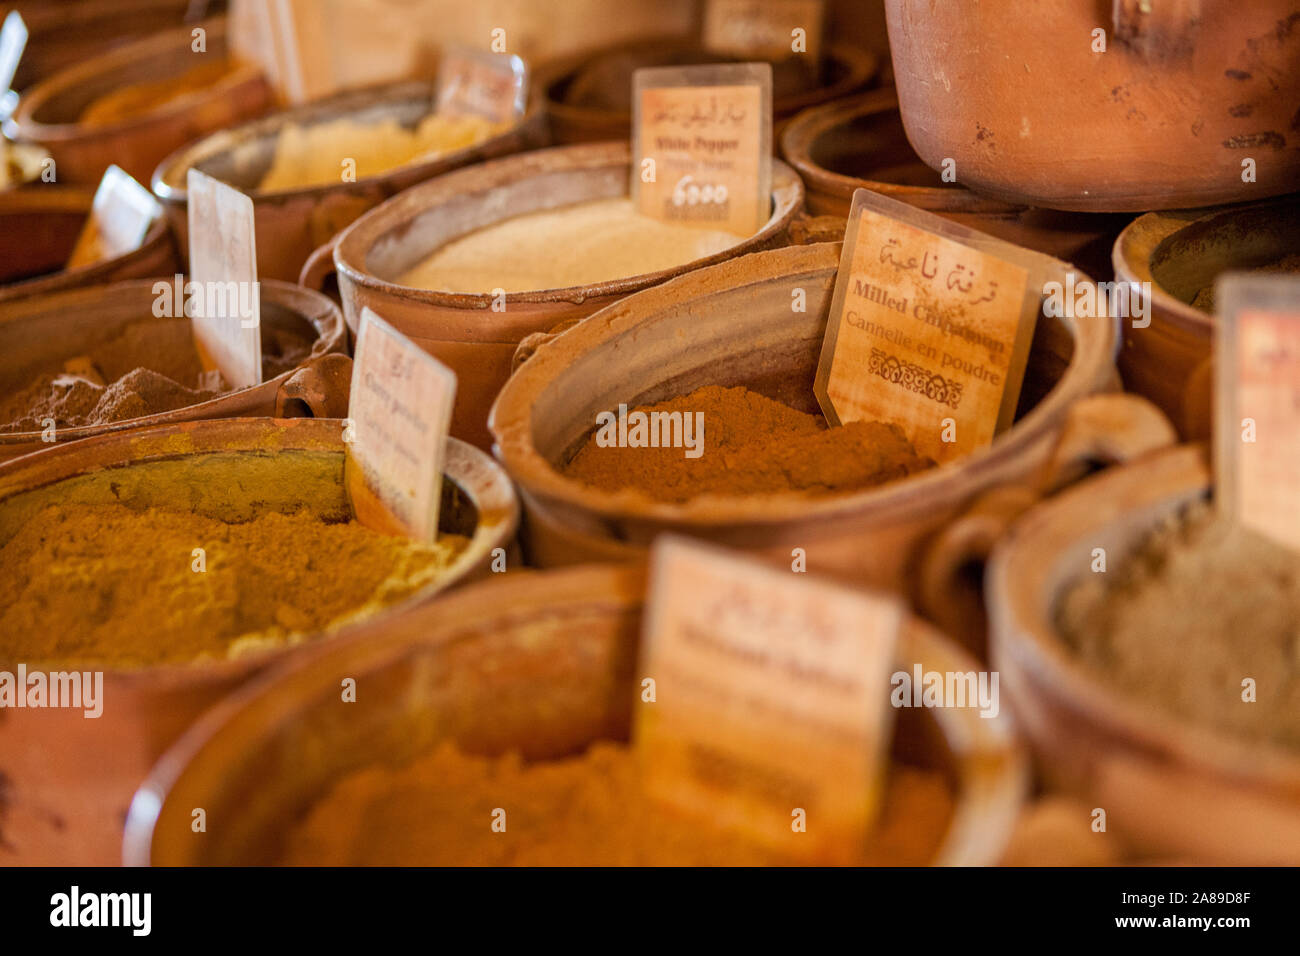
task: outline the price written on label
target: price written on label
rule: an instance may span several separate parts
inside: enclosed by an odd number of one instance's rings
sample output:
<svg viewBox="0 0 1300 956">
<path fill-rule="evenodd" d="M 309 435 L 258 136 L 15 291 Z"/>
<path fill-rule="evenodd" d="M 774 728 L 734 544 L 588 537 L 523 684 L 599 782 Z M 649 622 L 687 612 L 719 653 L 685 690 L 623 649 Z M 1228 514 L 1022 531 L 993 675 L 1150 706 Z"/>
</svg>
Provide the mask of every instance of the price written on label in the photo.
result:
<svg viewBox="0 0 1300 956">
<path fill-rule="evenodd" d="M 878 808 L 884 757 L 892 723 L 888 684 L 903 613 L 900 602 L 774 569 L 708 546 L 669 536 L 658 539 L 652 553 L 650 587 L 642 642 L 641 675 L 656 682 L 656 701 L 637 704 L 634 734 L 649 795 L 724 828 L 735 829 L 781 854 L 826 862 L 850 863 L 862 848 Z"/>
<path fill-rule="evenodd" d="M 161 207 L 150 191 L 116 165 L 110 165 L 104 174 L 94 196 L 91 213 L 82 229 L 65 268 L 72 269 L 126 254 L 140 247 L 152 223 L 163 213 Z"/>
<path fill-rule="evenodd" d="M 445 449 L 457 384 L 455 374 L 368 308 L 363 309 L 358 333 L 349 404 L 352 432 L 345 465 L 345 482 L 357 519 L 370 528 L 427 542 L 437 539 Z"/>
<path fill-rule="evenodd" d="M 525 113 L 528 71 L 523 61 L 519 56 L 456 48 L 444 50 L 439 66 L 437 102 L 437 112 L 444 114 L 481 116 L 500 124 L 516 121 Z"/>
<path fill-rule="evenodd" d="M 1300 492 L 1296 491 L 1300 467 L 1300 325 L 1300 278 L 1230 274 L 1219 279 L 1215 300 L 1221 304 L 1217 347 L 1216 496 L 1230 520 L 1291 548 L 1300 550 Z"/>
<path fill-rule="evenodd" d="M 260 319 L 260 291 L 257 275 L 254 207 L 250 196 L 192 167 L 187 174 L 187 220 L 190 249 L 190 275 L 200 298 L 191 312 L 195 339 L 205 369 L 218 368 L 227 384 L 236 389 L 262 384 L 262 357 Z"/>
<path fill-rule="evenodd" d="M 638 212 L 652 218 L 749 236 L 758 231 L 770 216 L 771 199 L 771 67 L 767 64 L 729 64 L 641 69 L 634 74 L 634 103 L 632 193 Z"/>
<path fill-rule="evenodd" d="M 1031 290 L 1031 253 L 861 189 L 855 194 L 814 389 L 825 416 L 834 425 L 863 420 L 895 423 L 902 428 L 919 452 L 942 464 L 983 447 L 1013 419 L 1038 309 L 1038 296 Z"/>
</svg>

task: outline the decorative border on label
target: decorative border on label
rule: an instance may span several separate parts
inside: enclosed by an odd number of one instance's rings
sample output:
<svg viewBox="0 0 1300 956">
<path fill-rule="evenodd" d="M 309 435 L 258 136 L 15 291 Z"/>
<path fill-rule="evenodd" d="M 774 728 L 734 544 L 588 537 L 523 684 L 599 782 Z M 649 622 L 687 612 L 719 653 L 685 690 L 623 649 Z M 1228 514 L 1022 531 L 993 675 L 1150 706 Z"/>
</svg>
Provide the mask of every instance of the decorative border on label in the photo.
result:
<svg viewBox="0 0 1300 956">
<path fill-rule="evenodd" d="M 962 383 L 951 380 L 922 366 L 899 358 L 881 349 L 872 347 L 866 371 L 885 380 L 955 409 L 960 405 L 963 388 Z"/>
</svg>

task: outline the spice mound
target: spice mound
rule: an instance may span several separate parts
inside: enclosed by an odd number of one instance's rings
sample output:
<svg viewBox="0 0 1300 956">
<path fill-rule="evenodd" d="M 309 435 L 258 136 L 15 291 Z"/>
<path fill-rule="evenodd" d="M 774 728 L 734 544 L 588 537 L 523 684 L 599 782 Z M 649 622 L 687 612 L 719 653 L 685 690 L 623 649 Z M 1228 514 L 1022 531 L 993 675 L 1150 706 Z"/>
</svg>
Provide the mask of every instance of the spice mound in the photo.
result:
<svg viewBox="0 0 1300 956">
<path fill-rule="evenodd" d="M 906 477 L 933 466 L 933 460 L 919 456 L 899 427 L 891 423 L 856 422 L 830 429 L 820 416 L 799 411 L 743 387 L 705 386 L 683 397 L 636 409 L 653 422 L 653 413 L 676 414 L 702 425 L 701 454 L 688 458 L 683 447 L 634 447 L 604 443 L 597 429 L 563 470 L 567 476 L 591 486 L 608 490 L 633 488 L 661 501 L 682 502 L 701 495 L 740 495 L 798 491 L 813 495 L 867 488 Z M 626 418 L 632 427 L 634 412 Z"/>
<path fill-rule="evenodd" d="M 236 656 L 262 648 L 295 642 L 411 595 L 446 571 L 468 542 L 464 537 L 444 535 L 432 546 L 383 535 L 354 522 L 327 523 L 311 513 L 266 513 L 236 525 L 187 512 L 150 509 L 138 513 L 122 504 L 49 505 L 26 521 L 0 551 L 0 660 L 131 668 Z"/>
<path fill-rule="evenodd" d="M 1057 614 L 1062 634 L 1082 660 L 1113 686 L 1197 725 L 1260 742 L 1300 749 L 1300 555 L 1248 530 L 1222 525 L 1204 504 L 1161 525 L 1120 567 L 1103 574 L 1092 574 L 1066 595 Z M 1247 677 L 1256 681 L 1256 701 L 1243 702 L 1243 682 Z"/>
<path fill-rule="evenodd" d="M 172 77 L 130 85 L 114 90 L 93 100 L 80 115 L 79 123 L 89 126 L 105 126 L 155 111 L 187 96 L 212 86 L 235 70 L 236 62 L 222 59 L 194 67 L 178 77 Z"/>
<path fill-rule="evenodd" d="M 429 114 L 412 130 L 391 119 L 364 124 L 347 118 L 307 126 L 287 125 L 277 136 L 272 164 L 258 185 L 259 190 L 270 191 L 343 183 L 344 162 L 351 159 L 356 165 L 349 170 L 359 179 L 382 174 L 394 168 L 418 161 L 428 161 L 446 153 L 474 146 L 508 128 L 481 117 Z"/>
<path fill-rule="evenodd" d="M 499 758 L 466 755 L 447 742 L 403 769 L 371 767 L 343 779 L 289 835 L 283 862 L 289 865 L 465 865 L 604 866 L 776 865 L 795 861 L 739 836 L 685 816 L 646 797 L 640 784 L 637 760 L 630 748 L 600 741 L 579 757 L 525 764 L 515 752 Z M 892 768 L 878 827 L 860 861 L 864 865 L 925 865 L 933 860 L 952 815 L 953 799 L 941 775 L 897 765 Z M 507 831 L 493 833 L 488 824 L 496 807 L 507 810 Z"/>
<path fill-rule="evenodd" d="M 0 432 L 42 431 L 51 418 L 57 428 L 107 424 L 182 408 L 209 400 L 229 390 L 216 373 L 204 373 L 194 342 L 191 322 L 183 318 L 161 318 L 130 323 L 115 337 L 91 349 L 90 354 L 74 356 L 57 367 L 44 370 L 0 400 Z M 295 367 L 310 354 L 311 341 L 287 329 L 263 325 L 263 375 L 266 380 Z"/>
<path fill-rule="evenodd" d="M 583 286 L 671 269 L 724 251 L 744 240 L 731 233 L 660 221 L 641 215 L 627 197 L 591 201 L 518 216 L 478 230 L 445 244 L 396 280 L 404 286 L 465 294 L 484 294 L 499 288 L 508 293 Z"/>
</svg>

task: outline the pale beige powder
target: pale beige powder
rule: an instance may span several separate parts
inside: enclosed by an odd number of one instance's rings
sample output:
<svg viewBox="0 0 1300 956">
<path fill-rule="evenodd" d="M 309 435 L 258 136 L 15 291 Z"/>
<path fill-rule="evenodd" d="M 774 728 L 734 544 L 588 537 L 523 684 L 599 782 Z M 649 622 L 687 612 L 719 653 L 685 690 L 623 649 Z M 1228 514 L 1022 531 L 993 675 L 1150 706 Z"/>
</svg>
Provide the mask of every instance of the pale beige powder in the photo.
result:
<svg viewBox="0 0 1300 956">
<path fill-rule="evenodd" d="M 724 251 L 744 241 L 735 234 L 658 221 L 639 214 L 628 198 L 612 198 L 581 203 L 552 210 L 518 216 L 471 233 L 443 246 L 396 280 L 406 286 L 458 293 L 522 292 L 589 285 L 669 269 Z"/>
</svg>

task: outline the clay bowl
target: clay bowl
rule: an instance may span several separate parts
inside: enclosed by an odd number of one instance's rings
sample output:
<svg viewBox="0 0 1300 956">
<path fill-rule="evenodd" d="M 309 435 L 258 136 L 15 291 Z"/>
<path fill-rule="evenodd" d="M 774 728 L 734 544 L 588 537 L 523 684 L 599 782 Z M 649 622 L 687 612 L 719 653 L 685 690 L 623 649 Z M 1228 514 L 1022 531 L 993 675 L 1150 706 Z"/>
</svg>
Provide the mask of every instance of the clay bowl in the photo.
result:
<svg viewBox="0 0 1300 956">
<path fill-rule="evenodd" d="M 1300 15 L 1291 0 L 1263 0 L 1246 6 L 1233 0 L 1203 0 L 1194 4 L 1117 0 L 1113 4 L 1047 0 L 1029 6 L 1003 3 L 972 16 L 965 4 L 939 4 L 924 0 L 885 0 L 894 75 L 908 138 L 926 164 L 937 170 L 946 158 L 954 159 L 960 180 L 980 192 L 1010 202 L 1081 211 L 1141 211 L 1246 201 L 1293 191 L 1300 180 L 1300 141 L 1295 124 L 1295 90 L 1300 88 Z M 1243 183 L 1243 159 L 1256 161 L 1256 180 Z M 1105 52 L 1094 52 L 1096 30 L 1104 31 Z"/>
<path fill-rule="evenodd" d="M 173 150 L 212 131 L 261 114 L 272 105 L 272 92 L 260 69 L 242 63 L 211 86 L 146 113 L 97 127 L 78 122 L 86 107 L 98 97 L 131 84 L 177 78 L 207 59 L 227 58 L 225 18 L 215 18 L 201 24 L 207 30 L 207 53 L 193 53 L 191 27 L 169 30 L 91 58 L 58 73 L 26 91 L 15 114 L 5 124 L 6 135 L 15 140 L 35 143 L 48 150 L 56 162 L 58 182 L 96 185 L 109 164 L 117 165 L 145 184 L 158 163 Z"/>
<path fill-rule="evenodd" d="M 287 109 L 231 129 L 225 129 L 178 149 L 151 172 L 154 192 L 164 204 L 184 254 L 188 248 L 186 175 L 194 167 L 239 188 L 252 197 L 254 204 L 259 275 L 294 282 L 313 251 L 368 210 L 404 189 L 451 170 L 487 159 L 544 145 L 547 137 L 544 115 L 536 97 L 519 125 L 471 147 L 347 183 L 340 181 L 332 184 L 263 191 L 258 186 L 271 167 L 277 138 L 287 126 L 310 126 L 347 119 L 361 124 L 393 120 L 411 128 L 431 112 L 434 90 L 429 84 L 410 82 L 341 94 L 313 104 Z M 340 146 L 340 165 L 347 148 Z"/>
<path fill-rule="evenodd" d="M 1007 485 L 1030 484 L 1055 461 L 1056 446 L 1088 406 L 1087 397 L 1118 386 L 1113 361 L 1116 334 L 1108 321 L 1040 318 L 1030 354 L 1016 423 L 989 447 L 960 461 L 879 488 L 821 496 L 712 496 L 681 503 L 657 502 L 639 492 L 597 490 L 568 478 L 558 470 L 590 434 L 599 410 L 667 400 L 708 384 L 745 386 L 809 413 L 818 411 L 812 389 L 840 253 L 840 244 L 824 243 L 762 252 L 688 274 L 610 306 L 539 347 L 506 384 L 492 411 L 490 424 L 498 456 L 519 487 L 526 514 L 527 544 L 533 564 L 548 566 L 596 560 L 638 560 L 656 535 L 671 530 L 757 553 L 788 567 L 793 547 L 805 548 L 809 568 L 858 584 L 906 594 L 912 590 L 921 546 L 979 494 Z M 790 310 L 793 288 L 805 289 L 807 312 Z M 1123 432 L 1123 420 L 1105 426 Z"/>
<path fill-rule="evenodd" d="M 1043 768 L 1053 782 L 1080 795 L 1089 807 L 1105 807 L 1109 824 L 1148 856 L 1192 859 L 1209 864 L 1300 864 L 1300 756 L 1186 724 L 1149 703 L 1115 690 L 1077 660 L 1058 635 L 1054 615 L 1065 593 L 1089 568 L 1093 548 L 1105 548 L 1112 569 L 1161 522 L 1210 494 L 1211 476 L 1202 446 L 1182 446 L 1087 481 L 1026 515 L 994 551 L 986 585 L 991 614 L 993 659 L 1020 726 L 1030 738 Z"/>
<path fill-rule="evenodd" d="M 1255 269 L 1300 252 L 1300 197 L 1291 197 L 1242 207 L 1149 213 L 1138 218 L 1120 234 L 1113 248 L 1116 281 L 1149 284 L 1151 324 L 1143 329 L 1126 322 L 1118 364 L 1127 387 L 1151 399 L 1165 411 L 1186 438 L 1208 439 L 1212 420 L 1212 382 L 1211 357 L 1215 317 L 1189 303 L 1223 271 Z"/>
<path fill-rule="evenodd" d="M 514 748 L 533 761 L 578 753 L 596 739 L 627 740 L 632 716 L 644 582 L 641 570 L 594 566 L 555 572 L 511 575 L 466 589 L 436 605 L 359 630 L 324 654 L 283 667 L 214 708 L 161 760 L 134 800 L 126 829 L 123 858 L 128 865 L 238 865 L 276 862 L 287 828 L 340 778 L 371 763 L 400 765 L 449 736 L 470 753 L 496 754 Z M 1018 814 L 1025 783 L 1024 763 L 1010 723 L 1002 717 L 986 719 L 970 708 L 898 710 L 893 759 L 945 772 L 957 796 L 955 815 L 933 863 L 939 866 L 996 862 Z M 968 671 L 978 666 L 940 633 L 914 618 L 905 624 L 898 656 L 909 670 L 915 660 L 928 669 Z M 336 686 L 345 672 L 368 690 L 341 711 Z M 193 838 L 189 821 L 193 806 L 206 807 L 211 837 Z"/>
<path fill-rule="evenodd" d="M 87 720 L 79 710 L 0 710 L 0 770 L 7 779 L 5 833 L 0 859 L 4 864 L 113 865 L 120 859 L 121 825 L 132 794 L 155 760 L 194 718 L 232 689 L 273 662 L 312 652 L 322 640 L 220 661 L 103 672 L 103 716 Z M 49 501 L 122 501 L 140 507 L 176 508 L 175 481 L 189 481 L 193 490 L 178 507 L 235 520 L 251 514 L 304 508 L 336 518 L 352 511 L 342 485 L 344 447 L 339 420 L 262 418 L 183 423 L 96 437 L 0 465 L 0 539 L 8 540 L 18 520 Z M 441 529 L 472 536 L 469 547 L 437 583 L 381 613 L 393 614 L 431 599 L 442 589 L 486 572 L 494 548 L 509 547 L 517 522 L 517 503 L 508 479 L 490 457 L 453 439 L 447 444 Z"/>
<path fill-rule="evenodd" d="M 18 391 L 43 372 L 114 337 L 127 325 L 152 316 L 156 282 L 171 285 L 172 279 L 148 279 L 62 291 L 0 305 L 0 332 L 7 346 L 0 355 L 0 380 L 5 392 Z M 271 415 L 309 381 L 323 382 L 320 362 L 329 354 L 344 352 L 345 332 L 339 308 L 323 294 L 285 283 L 261 282 L 261 319 L 264 329 L 285 329 L 314 339 L 310 355 L 302 363 L 251 388 L 233 391 L 191 406 L 107 424 L 59 427 L 53 437 L 60 443 L 141 427 L 207 419 Z M 0 432 L 0 462 L 49 447 L 40 431 Z M 308 411 L 315 415 L 341 414 L 347 403 L 344 387 L 340 409 L 337 394 L 322 395 Z"/>
<path fill-rule="evenodd" d="M 808 209 L 815 215 L 848 216 L 855 189 L 866 188 L 1022 246 L 1076 264 L 1093 276 L 1103 280 L 1110 275 L 1110 250 L 1116 236 L 1129 221 L 1127 216 L 1072 213 L 1030 207 L 983 197 L 954 182 L 946 182 L 920 159 L 908 142 L 898 108 L 897 91 L 887 88 L 832 102 L 802 112 L 787 125 L 781 140 L 782 154 L 806 183 Z"/>
<path fill-rule="evenodd" d="M 728 57 L 700 49 L 694 42 L 683 38 L 661 38 L 610 47 L 602 51 L 565 57 L 539 67 L 534 81 L 545 97 L 553 134 L 557 143 L 578 143 L 630 138 L 631 122 L 630 97 L 632 67 L 728 61 Z M 876 54 L 850 45 L 831 44 L 827 47 L 820 81 L 811 86 L 785 82 L 790 67 L 774 64 L 773 110 L 774 114 L 774 136 L 779 136 L 785 122 L 801 110 L 855 93 L 869 85 L 879 69 Z M 587 71 L 603 67 L 602 72 L 588 78 L 599 101 L 571 102 L 571 92 Z"/>
<path fill-rule="evenodd" d="M 43 0 L 39 2 L 22 2 L 8 5 L 19 10 L 29 30 L 29 38 L 12 84 L 14 89 L 22 90 L 64 68 L 88 59 L 126 42 L 184 22 L 193 4 L 187 0 Z"/>
<path fill-rule="evenodd" d="M 706 265 L 786 243 L 791 226 L 803 203 L 803 187 L 797 176 L 783 163 L 773 162 L 772 216 L 759 232 L 726 251 L 671 269 L 584 286 L 505 294 L 503 310 L 494 311 L 492 294 L 456 294 L 401 286 L 395 279 L 444 244 L 474 230 L 520 215 L 580 202 L 628 195 L 630 172 L 629 146 L 621 142 L 578 145 L 531 152 L 455 172 L 411 189 L 362 217 L 338 237 L 333 254 L 347 324 L 355 336 L 361 309 L 368 306 L 456 372 L 459 380 L 451 433 L 486 449 L 491 441 L 485 425 L 489 407 L 509 375 L 515 349 L 525 337 L 589 315 L 613 301 Z"/>
<path fill-rule="evenodd" d="M 120 280 L 175 273 L 178 264 L 173 241 L 165 219 L 153 223 L 141 245 L 130 253 L 72 269 L 64 268 L 92 206 L 93 190 L 89 188 L 42 184 L 28 188 L 0 192 L 0 303 L 25 297 Z"/>
</svg>

